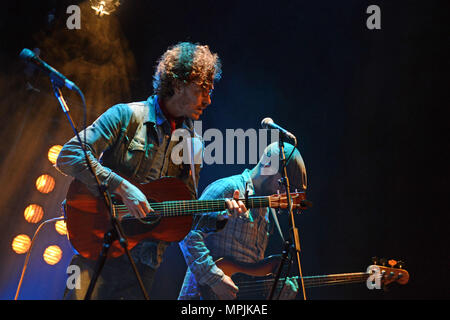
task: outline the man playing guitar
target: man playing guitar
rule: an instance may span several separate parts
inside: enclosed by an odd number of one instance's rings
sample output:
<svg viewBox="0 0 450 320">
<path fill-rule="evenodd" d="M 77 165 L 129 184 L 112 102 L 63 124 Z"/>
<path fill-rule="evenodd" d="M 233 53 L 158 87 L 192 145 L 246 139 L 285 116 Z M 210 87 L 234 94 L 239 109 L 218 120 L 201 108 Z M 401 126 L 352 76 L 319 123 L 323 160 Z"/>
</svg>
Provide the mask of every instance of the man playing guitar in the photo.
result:
<svg viewBox="0 0 450 320">
<path fill-rule="evenodd" d="M 184 163 L 180 165 L 173 163 L 171 156 L 172 149 L 177 142 L 172 140 L 171 136 L 175 129 L 182 128 L 188 131 L 191 137 L 196 137 L 193 127 L 193 120 L 198 120 L 211 101 L 211 93 L 214 81 L 219 79 L 221 75 L 220 61 L 217 54 L 212 54 L 208 46 L 184 42 L 169 48 L 159 59 L 153 79 L 154 94 L 145 101 L 125 104 L 118 104 L 110 108 L 104 113 L 90 126 L 79 134 L 89 157 L 94 171 L 100 183 L 105 184 L 110 192 L 119 196 L 131 216 L 142 219 L 153 211 L 146 197 L 135 184 L 144 184 L 166 176 L 177 177 L 185 183 L 194 199 L 201 165 L 190 166 Z M 142 299 L 142 294 L 126 256 L 106 260 L 91 299 Z M 97 193 L 96 181 L 90 172 L 78 140 L 74 137 L 63 146 L 55 166 L 63 173 L 72 176 L 86 185 L 93 194 Z M 147 291 L 150 290 L 154 275 L 161 261 L 167 242 L 148 239 L 141 242 L 130 251 Z M 66 290 L 65 299 L 79 299 L 84 297 L 95 266 L 95 261 L 79 254 L 75 254 L 70 264 L 81 267 L 81 289 Z M 197 223 L 204 232 L 219 230 L 228 215 L 205 214 L 201 218 L 201 223 Z M 227 205 L 233 214 L 238 215 L 246 210 L 242 202 L 227 199 Z"/>
<path fill-rule="evenodd" d="M 269 216 L 272 209 L 264 208 L 250 209 L 246 215 L 229 221 L 220 232 L 208 234 L 196 229 L 191 230 L 184 240 L 179 244 L 184 255 L 188 268 L 179 296 L 179 300 L 206 298 L 201 292 L 201 287 L 206 287 L 213 291 L 215 299 L 235 299 L 239 293 L 239 289 L 230 277 L 218 266 L 217 259 L 225 257 L 239 263 L 248 263 L 253 264 L 263 260 L 269 237 Z M 248 195 L 257 196 L 264 196 L 276 194 L 279 189 L 280 170 L 271 174 L 264 174 L 264 170 L 269 164 L 267 159 L 278 159 L 279 149 L 278 143 L 273 143 L 265 149 L 262 157 L 257 165 L 250 170 L 246 169 L 242 174 L 233 176 L 218 180 L 207 187 L 199 200 L 205 199 L 228 198 L 232 196 L 235 189 L 242 194 L 248 190 Z M 307 185 L 305 165 L 299 151 L 290 144 L 285 143 L 286 156 L 291 155 L 288 160 L 287 167 L 288 176 L 291 184 L 291 190 L 305 191 Z M 298 285 L 295 279 L 288 279 L 280 297 L 282 299 L 294 299 L 298 290 Z M 255 295 L 247 298 L 255 299 Z"/>
</svg>

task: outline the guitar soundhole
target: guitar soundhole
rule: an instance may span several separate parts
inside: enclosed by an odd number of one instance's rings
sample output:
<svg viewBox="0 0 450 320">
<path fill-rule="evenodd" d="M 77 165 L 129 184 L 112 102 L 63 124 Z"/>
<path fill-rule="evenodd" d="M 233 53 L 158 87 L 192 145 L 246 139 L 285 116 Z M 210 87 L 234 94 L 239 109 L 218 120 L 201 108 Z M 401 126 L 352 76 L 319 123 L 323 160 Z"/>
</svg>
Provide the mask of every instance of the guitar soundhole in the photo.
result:
<svg viewBox="0 0 450 320">
<path fill-rule="evenodd" d="M 160 217 L 147 217 L 143 219 L 142 218 L 142 222 L 135 218 L 130 219 L 126 219 L 125 216 L 121 223 L 124 231 L 127 236 L 133 236 L 143 234 L 150 231 L 158 225 L 160 220 Z"/>
<path fill-rule="evenodd" d="M 153 217 L 151 213 L 146 217 L 141 219 L 138 219 L 129 214 L 123 216 L 121 220 L 121 224 L 124 231 L 127 236 L 133 236 L 143 234 L 150 231 L 158 225 L 161 218 L 159 215 L 153 215 Z M 123 204 L 121 200 L 117 198 L 113 200 L 114 205 L 121 205 Z M 153 201 L 149 199 L 150 206 Z"/>
</svg>

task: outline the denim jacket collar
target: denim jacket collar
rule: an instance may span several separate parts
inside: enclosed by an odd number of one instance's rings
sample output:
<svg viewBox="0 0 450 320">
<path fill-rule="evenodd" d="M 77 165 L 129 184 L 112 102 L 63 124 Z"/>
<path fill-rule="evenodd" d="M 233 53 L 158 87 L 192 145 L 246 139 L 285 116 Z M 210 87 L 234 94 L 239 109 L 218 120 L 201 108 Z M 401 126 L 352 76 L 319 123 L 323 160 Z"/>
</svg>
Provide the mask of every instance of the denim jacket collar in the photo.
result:
<svg viewBox="0 0 450 320">
<path fill-rule="evenodd" d="M 158 97 L 157 95 L 153 95 L 148 98 L 146 102 L 149 106 L 149 113 L 145 115 L 144 123 L 151 123 L 155 125 L 155 124 L 159 126 L 166 122 L 167 120 L 162 111 L 159 105 L 158 101 Z M 192 119 L 186 118 L 185 119 L 182 126 L 183 128 L 188 130 L 192 133 L 194 128 Z"/>
</svg>

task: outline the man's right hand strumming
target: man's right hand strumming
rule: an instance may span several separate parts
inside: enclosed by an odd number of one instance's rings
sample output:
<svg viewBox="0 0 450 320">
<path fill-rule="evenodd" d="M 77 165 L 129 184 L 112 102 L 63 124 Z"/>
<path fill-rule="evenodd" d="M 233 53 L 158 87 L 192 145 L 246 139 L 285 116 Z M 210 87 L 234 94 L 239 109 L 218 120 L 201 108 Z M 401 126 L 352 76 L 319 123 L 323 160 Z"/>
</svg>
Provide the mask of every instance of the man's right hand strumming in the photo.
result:
<svg viewBox="0 0 450 320">
<path fill-rule="evenodd" d="M 133 216 L 137 218 L 144 218 L 149 213 L 154 211 L 151 207 L 147 200 L 146 196 L 135 186 L 128 181 L 124 179 L 114 192 L 119 195 L 122 199 L 123 204 L 128 208 L 129 213 Z"/>
<path fill-rule="evenodd" d="M 219 300 L 232 300 L 236 299 L 237 296 L 236 296 L 239 290 L 230 277 L 226 275 L 224 275 L 220 281 L 219 281 L 211 287 L 216 296 Z"/>
</svg>

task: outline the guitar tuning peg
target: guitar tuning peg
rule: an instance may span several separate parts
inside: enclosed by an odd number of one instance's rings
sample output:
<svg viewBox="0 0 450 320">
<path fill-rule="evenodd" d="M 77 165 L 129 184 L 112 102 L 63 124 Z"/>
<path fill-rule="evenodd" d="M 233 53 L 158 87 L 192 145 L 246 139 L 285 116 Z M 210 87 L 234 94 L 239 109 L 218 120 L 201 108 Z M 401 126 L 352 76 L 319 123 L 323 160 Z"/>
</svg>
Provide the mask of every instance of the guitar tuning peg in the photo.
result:
<svg viewBox="0 0 450 320">
<path fill-rule="evenodd" d="M 280 190 L 277 190 L 277 194 L 280 195 Z"/>
<path fill-rule="evenodd" d="M 397 261 L 396 268 L 403 269 L 404 269 L 405 266 L 405 262 L 403 261 L 399 261 L 401 260 Z"/>
<path fill-rule="evenodd" d="M 373 265 L 378 265 L 379 261 L 379 258 L 375 256 L 371 258 Z"/>
<path fill-rule="evenodd" d="M 397 264 L 398 262 L 396 260 L 390 259 L 388 262 L 389 266 L 392 268 L 394 268 Z"/>
</svg>

